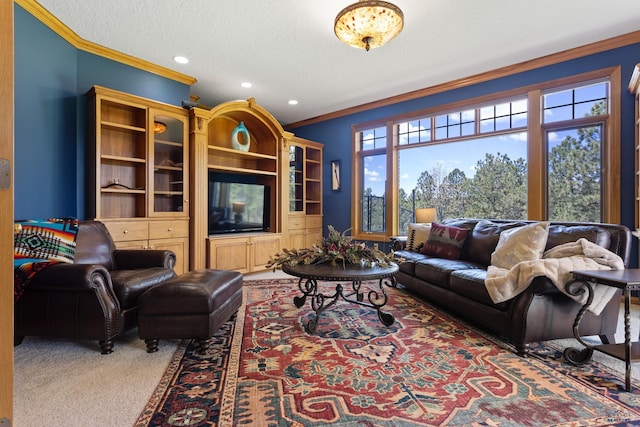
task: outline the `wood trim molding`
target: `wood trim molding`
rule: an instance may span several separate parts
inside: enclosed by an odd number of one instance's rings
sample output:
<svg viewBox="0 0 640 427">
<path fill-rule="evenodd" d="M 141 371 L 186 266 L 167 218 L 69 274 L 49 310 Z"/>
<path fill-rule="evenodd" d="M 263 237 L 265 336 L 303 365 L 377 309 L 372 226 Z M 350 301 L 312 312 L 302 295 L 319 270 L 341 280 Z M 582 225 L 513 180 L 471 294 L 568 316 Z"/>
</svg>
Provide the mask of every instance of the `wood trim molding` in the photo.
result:
<svg viewBox="0 0 640 427">
<path fill-rule="evenodd" d="M 637 93 L 640 85 L 640 64 L 637 64 L 634 68 L 634 70 L 628 86 L 629 91 L 634 94 Z"/>
<path fill-rule="evenodd" d="M 9 171 L 3 174 L 10 173 L 8 188 L 0 189 L 0 204 L 2 208 L 0 215 L 0 274 L 1 282 L 5 284 L 0 290 L 0 424 L 4 425 L 3 421 L 9 420 L 7 425 L 12 425 L 13 411 L 13 384 L 14 378 L 13 331 L 14 301 L 13 286 L 8 284 L 13 282 L 12 276 L 13 266 L 13 256 L 14 172 L 14 30 L 14 17 L 13 2 L 0 0 L 0 97 L 3 101 L 0 105 L 0 158 L 9 161 Z"/>
<path fill-rule="evenodd" d="M 284 128 L 288 130 L 374 109 L 407 101 L 435 94 L 453 90 L 523 72 L 609 50 L 640 42 L 640 30 L 628 34 L 607 39 L 564 51 L 485 72 L 391 97 L 348 108 L 312 118 L 288 124 Z"/>
<path fill-rule="evenodd" d="M 103 46 L 84 40 L 34 0 L 14 0 L 14 2 L 20 6 L 45 25 L 77 49 L 96 55 L 155 74 L 188 85 L 192 85 L 197 81 L 194 77 L 186 75 L 135 57 L 125 54 Z"/>
</svg>

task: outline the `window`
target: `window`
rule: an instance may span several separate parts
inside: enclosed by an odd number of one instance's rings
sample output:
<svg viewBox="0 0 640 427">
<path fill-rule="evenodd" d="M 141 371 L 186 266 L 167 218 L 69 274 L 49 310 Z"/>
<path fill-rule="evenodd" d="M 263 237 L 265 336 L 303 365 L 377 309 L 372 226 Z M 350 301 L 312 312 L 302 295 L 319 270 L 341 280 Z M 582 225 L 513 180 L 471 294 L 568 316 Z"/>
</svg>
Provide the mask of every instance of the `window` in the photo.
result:
<svg viewBox="0 0 640 427">
<path fill-rule="evenodd" d="M 363 184 L 360 210 L 361 214 L 360 222 L 362 231 L 368 233 L 383 233 L 386 229 L 386 167 L 386 146 L 387 142 L 386 127 L 370 129 L 359 132 L 359 138 L 361 142 L 360 151 L 360 179 Z"/>
<path fill-rule="evenodd" d="M 525 219 L 527 215 L 527 155 L 526 132 L 517 132 L 500 136 L 475 138 L 444 144 L 435 144 L 399 151 L 398 173 L 399 177 L 399 234 L 406 233 L 408 224 L 413 221 L 413 213 L 416 208 L 435 207 L 439 218 L 468 217 L 479 217 L 513 219 Z"/>
<path fill-rule="evenodd" d="M 546 132 L 548 167 L 547 183 L 548 219 L 558 221 L 577 221 L 598 222 L 602 220 L 601 204 L 602 187 L 601 173 L 602 158 L 601 153 L 603 124 L 550 131 Z"/>
<path fill-rule="evenodd" d="M 546 123 L 578 119 L 589 116 L 607 114 L 608 86 L 608 82 L 598 82 L 600 83 L 590 84 L 584 86 L 558 91 L 543 95 L 543 122 Z"/>
<path fill-rule="evenodd" d="M 383 236 L 406 233 L 416 208 L 436 207 L 439 218 L 466 217 L 516 219 L 546 219 L 560 221 L 611 221 L 611 215 L 619 214 L 619 196 L 610 188 L 614 180 L 603 165 L 619 156 L 619 143 L 608 135 L 611 99 L 610 91 L 612 77 L 619 85 L 619 73 L 605 70 L 578 76 L 527 88 L 518 96 L 508 94 L 483 97 L 481 102 L 471 100 L 424 111 L 418 114 L 391 118 L 356 129 L 355 159 L 361 177 L 355 184 L 354 201 L 360 210 L 355 216 L 354 235 L 368 238 L 377 233 Z M 528 110 L 530 105 L 536 106 L 535 111 Z"/>
<path fill-rule="evenodd" d="M 475 115 L 473 110 L 468 111 L 463 111 L 441 115 L 435 117 L 435 139 L 441 140 L 458 137 L 472 135 L 475 133 Z"/>
<path fill-rule="evenodd" d="M 480 108 L 480 133 L 487 133 L 517 128 L 523 128 L 527 126 L 527 103 L 526 99 L 522 99 L 514 101 Z"/>
<path fill-rule="evenodd" d="M 413 213 L 416 208 L 435 207 L 439 218 L 465 217 L 481 217 L 523 219 L 527 216 L 526 161 L 527 156 L 526 129 L 527 99 L 519 99 L 511 101 L 397 123 L 398 132 L 398 234 L 405 234 L 409 223 L 414 222 Z M 435 127 L 435 136 L 427 131 L 432 123 Z"/>
<path fill-rule="evenodd" d="M 605 119 L 608 113 L 608 82 L 600 82 L 552 92 L 542 95 L 544 138 L 547 154 L 547 219 L 559 221 L 580 221 L 599 222 L 603 220 L 602 204 L 604 193 L 602 171 L 604 167 L 602 150 L 605 144 L 604 137 Z M 581 124 L 576 127 L 573 123 Z"/>
</svg>

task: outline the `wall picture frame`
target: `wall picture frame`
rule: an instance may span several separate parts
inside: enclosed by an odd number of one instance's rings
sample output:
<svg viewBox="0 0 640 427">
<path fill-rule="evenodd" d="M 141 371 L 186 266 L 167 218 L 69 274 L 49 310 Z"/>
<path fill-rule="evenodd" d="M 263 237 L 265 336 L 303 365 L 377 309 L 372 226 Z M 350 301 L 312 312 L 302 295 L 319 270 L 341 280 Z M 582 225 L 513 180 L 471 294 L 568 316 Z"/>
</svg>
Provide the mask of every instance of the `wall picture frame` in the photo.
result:
<svg viewBox="0 0 640 427">
<path fill-rule="evenodd" d="M 331 160 L 331 191 L 341 191 L 341 160 Z"/>
</svg>

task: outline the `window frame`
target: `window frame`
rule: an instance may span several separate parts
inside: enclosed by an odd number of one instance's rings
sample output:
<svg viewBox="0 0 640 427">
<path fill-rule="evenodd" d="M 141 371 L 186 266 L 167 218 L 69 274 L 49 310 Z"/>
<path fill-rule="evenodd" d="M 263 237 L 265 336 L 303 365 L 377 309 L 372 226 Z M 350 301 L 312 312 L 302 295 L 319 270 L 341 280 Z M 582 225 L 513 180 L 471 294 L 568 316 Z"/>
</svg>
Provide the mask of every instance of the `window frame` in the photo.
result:
<svg viewBox="0 0 640 427">
<path fill-rule="evenodd" d="M 598 116 L 604 123 L 604 133 L 605 146 L 602 153 L 603 183 L 603 192 L 602 221 L 609 223 L 619 223 L 621 214 L 620 197 L 621 180 L 620 173 L 620 130 L 621 66 L 616 66 L 499 92 L 402 114 L 352 125 L 352 209 L 351 226 L 353 238 L 376 241 L 386 241 L 391 236 L 398 235 L 398 149 L 418 146 L 424 143 L 398 145 L 398 123 L 410 121 L 478 108 L 493 103 L 497 104 L 525 97 L 528 103 L 528 113 L 526 130 L 528 138 L 527 158 L 528 164 L 528 220 L 542 220 L 546 219 L 547 193 L 546 179 L 547 169 L 546 146 L 544 137 L 545 127 L 551 126 L 557 127 L 559 122 L 542 124 L 542 95 L 552 90 L 560 90 L 565 87 L 573 87 L 606 80 L 609 82 L 609 96 L 608 115 Z M 375 149 L 387 153 L 387 181 L 385 189 L 386 203 L 386 230 L 383 234 L 362 231 L 361 215 L 362 185 L 360 174 L 362 166 L 362 156 L 374 154 L 372 150 L 362 151 L 359 136 L 361 131 L 387 126 L 387 147 Z M 425 144 L 446 143 L 470 138 L 466 137 L 455 138 L 444 141 L 436 139 L 433 134 L 430 142 Z M 581 119 L 571 120 L 571 124 L 576 124 Z M 436 132 L 432 126 L 431 133 Z M 480 126 L 479 120 L 475 126 Z"/>
</svg>

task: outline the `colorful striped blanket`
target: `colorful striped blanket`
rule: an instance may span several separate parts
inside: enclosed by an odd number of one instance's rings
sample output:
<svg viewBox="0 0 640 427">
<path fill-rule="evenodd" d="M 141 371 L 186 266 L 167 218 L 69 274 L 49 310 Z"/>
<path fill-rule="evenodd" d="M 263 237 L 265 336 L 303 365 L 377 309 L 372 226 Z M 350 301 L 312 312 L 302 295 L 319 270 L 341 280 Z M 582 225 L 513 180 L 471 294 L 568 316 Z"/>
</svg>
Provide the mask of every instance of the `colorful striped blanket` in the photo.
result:
<svg viewBox="0 0 640 427">
<path fill-rule="evenodd" d="M 51 265 L 59 263 L 73 263 L 75 254 L 78 220 L 74 218 L 51 218 L 44 220 L 27 220 L 14 222 L 14 304 L 19 300 L 28 284 L 35 274 Z"/>
</svg>

